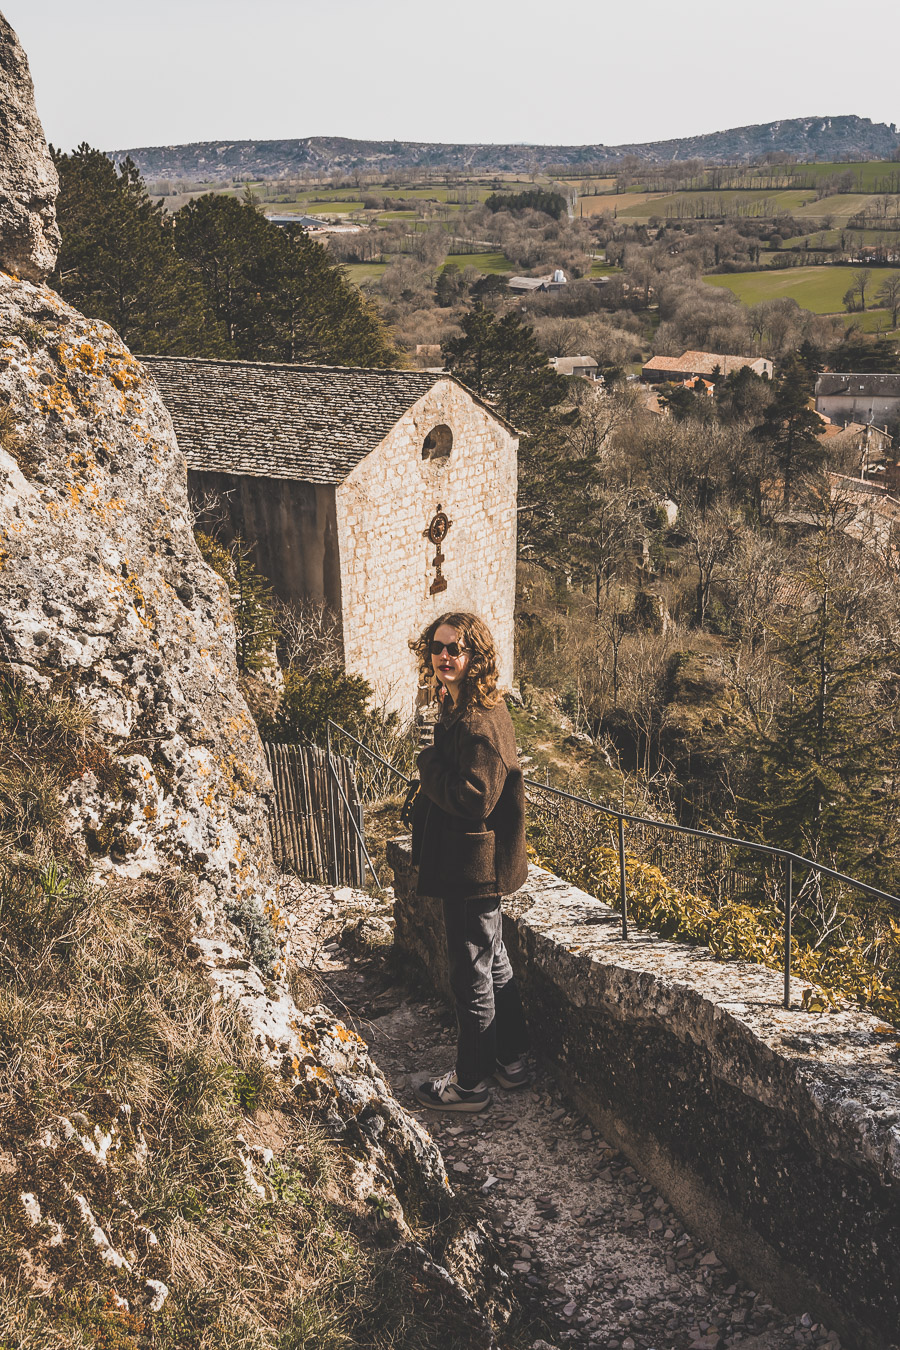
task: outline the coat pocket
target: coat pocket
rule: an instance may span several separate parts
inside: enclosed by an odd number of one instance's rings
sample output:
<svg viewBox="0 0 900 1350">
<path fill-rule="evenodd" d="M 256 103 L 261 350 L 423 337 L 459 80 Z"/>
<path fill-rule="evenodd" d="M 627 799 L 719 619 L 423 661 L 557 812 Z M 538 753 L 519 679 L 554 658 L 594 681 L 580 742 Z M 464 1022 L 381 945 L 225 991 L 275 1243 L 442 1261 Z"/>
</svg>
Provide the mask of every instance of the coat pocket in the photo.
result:
<svg viewBox="0 0 900 1350">
<path fill-rule="evenodd" d="M 494 831 L 468 832 L 446 831 L 442 843 L 441 871 L 447 881 L 449 890 L 460 893 L 476 892 L 493 893 L 496 887 L 495 835 Z"/>
</svg>

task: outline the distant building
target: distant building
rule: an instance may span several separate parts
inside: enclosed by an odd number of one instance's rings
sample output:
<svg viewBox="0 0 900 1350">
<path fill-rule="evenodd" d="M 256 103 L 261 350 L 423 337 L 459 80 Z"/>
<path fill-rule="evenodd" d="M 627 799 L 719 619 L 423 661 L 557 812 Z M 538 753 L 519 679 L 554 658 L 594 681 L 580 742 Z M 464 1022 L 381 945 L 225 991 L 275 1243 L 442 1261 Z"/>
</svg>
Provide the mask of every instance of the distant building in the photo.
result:
<svg viewBox="0 0 900 1350">
<path fill-rule="evenodd" d="M 516 276 L 509 278 L 507 285 L 510 290 L 521 293 L 536 292 L 545 293 L 562 290 L 568 283 L 563 269 L 556 269 L 552 274 L 540 277 L 528 277 Z"/>
<path fill-rule="evenodd" d="M 765 358 L 749 358 L 691 350 L 684 352 L 680 357 L 666 356 L 655 356 L 643 366 L 642 378 L 646 383 L 655 384 L 669 382 L 681 383 L 699 378 L 707 379 L 717 372 L 723 378 L 748 366 L 755 374 L 771 379 L 773 375 L 773 362 Z"/>
<path fill-rule="evenodd" d="M 550 357 L 550 364 L 558 374 L 565 376 L 579 376 L 591 380 L 597 380 L 599 375 L 599 369 L 597 361 L 587 356 L 574 356 L 570 357 Z"/>
<path fill-rule="evenodd" d="M 290 214 L 271 214 L 266 217 L 268 222 L 281 226 L 298 225 L 308 230 L 317 229 L 323 224 L 322 220 L 314 216 Z"/>
<path fill-rule="evenodd" d="M 815 390 L 815 410 L 842 425 L 851 421 L 883 427 L 900 415 L 900 374 L 823 372 L 817 379 Z"/>
<path fill-rule="evenodd" d="M 152 356 L 142 358 L 170 413 L 187 464 L 189 489 L 199 507 L 213 499 L 227 537 L 239 534 L 253 546 L 254 560 L 282 599 L 326 601 L 341 619 L 345 668 L 370 680 L 384 704 L 405 714 L 413 711 L 418 685 L 416 665 L 406 643 L 431 619 L 447 610 L 473 610 L 485 618 L 497 642 L 502 684 L 512 682 L 516 556 L 517 436 L 512 426 L 450 375 L 407 370 L 337 368 Z"/>
<path fill-rule="evenodd" d="M 298 225 L 305 229 L 308 233 L 317 235 L 347 233 L 358 233 L 363 231 L 362 225 L 343 222 L 330 222 L 324 218 L 305 215 L 279 214 L 271 214 L 266 217 L 267 221 L 281 227 L 285 227 L 289 225 Z"/>
<path fill-rule="evenodd" d="M 817 437 L 820 443 L 828 448 L 832 463 L 839 461 L 847 465 L 852 465 L 858 476 L 876 479 L 883 477 L 892 447 L 892 439 L 886 432 L 875 426 L 851 421 L 842 426 L 820 413 L 823 423 L 823 430 Z"/>
</svg>

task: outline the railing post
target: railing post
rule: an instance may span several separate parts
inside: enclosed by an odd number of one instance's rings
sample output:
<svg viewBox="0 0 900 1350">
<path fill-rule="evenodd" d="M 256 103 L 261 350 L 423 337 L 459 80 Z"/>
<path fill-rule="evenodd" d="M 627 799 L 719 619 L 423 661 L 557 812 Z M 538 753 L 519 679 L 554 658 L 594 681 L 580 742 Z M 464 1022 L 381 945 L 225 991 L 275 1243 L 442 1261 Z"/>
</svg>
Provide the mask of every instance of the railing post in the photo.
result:
<svg viewBox="0 0 900 1350">
<path fill-rule="evenodd" d="M 793 885 L 793 858 L 787 858 L 787 885 L 785 909 L 784 932 L 784 1007 L 789 1010 L 791 1006 L 790 984 L 791 972 L 791 943 L 792 921 Z"/>
<path fill-rule="evenodd" d="M 365 883 L 365 872 L 367 853 L 364 842 L 365 819 L 363 802 L 359 802 L 356 806 L 357 829 L 356 850 L 357 857 L 358 877 L 354 884 L 362 887 Z M 380 886 L 379 880 L 373 869 L 373 873 L 376 883 Z"/>
<path fill-rule="evenodd" d="M 331 727 L 330 722 L 326 724 L 327 750 L 327 763 L 326 768 L 327 774 L 329 818 L 331 849 L 330 869 L 331 873 L 331 884 L 336 887 L 340 884 L 337 833 L 335 789 L 332 756 Z"/>
<path fill-rule="evenodd" d="M 617 816 L 618 829 L 618 850 L 620 881 L 620 899 L 622 915 L 622 938 L 628 940 L 627 893 L 625 862 L 624 833 L 624 824 L 623 819 L 621 815 Z"/>
</svg>

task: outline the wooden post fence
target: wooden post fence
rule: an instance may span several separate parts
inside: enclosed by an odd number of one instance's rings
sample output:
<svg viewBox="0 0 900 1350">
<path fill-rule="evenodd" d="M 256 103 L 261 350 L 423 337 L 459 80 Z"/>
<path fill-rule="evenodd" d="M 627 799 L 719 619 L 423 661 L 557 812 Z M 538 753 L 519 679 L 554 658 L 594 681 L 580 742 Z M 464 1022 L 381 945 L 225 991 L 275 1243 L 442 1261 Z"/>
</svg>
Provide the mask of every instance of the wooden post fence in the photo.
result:
<svg viewBox="0 0 900 1350">
<path fill-rule="evenodd" d="M 364 856 L 354 824 L 362 831 L 363 815 L 352 761 L 344 756 L 332 755 L 332 760 L 341 788 L 353 812 L 353 821 L 331 779 L 326 750 L 311 744 L 288 744 L 265 742 L 264 747 L 275 790 L 270 812 L 270 824 L 275 862 L 292 866 L 302 877 L 338 885 L 362 886 L 364 882 Z"/>
</svg>

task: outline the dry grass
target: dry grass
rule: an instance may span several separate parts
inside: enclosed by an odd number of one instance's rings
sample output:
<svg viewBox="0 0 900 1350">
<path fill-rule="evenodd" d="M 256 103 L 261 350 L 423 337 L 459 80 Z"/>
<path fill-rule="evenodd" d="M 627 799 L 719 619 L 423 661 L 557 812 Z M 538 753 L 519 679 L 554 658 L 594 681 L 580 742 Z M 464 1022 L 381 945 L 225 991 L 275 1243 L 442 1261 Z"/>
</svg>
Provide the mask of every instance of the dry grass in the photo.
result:
<svg viewBox="0 0 900 1350">
<path fill-rule="evenodd" d="M 351 1185 L 352 1158 L 327 1135 L 314 1102 L 294 1094 L 260 1061 L 243 1020 L 229 1007 L 213 1001 L 208 980 L 185 959 L 193 902 L 191 881 L 173 875 L 137 882 L 91 883 L 85 850 L 61 828 L 59 793 L 85 766 L 114 778 L 115 766 L 92 735 L 90 720 L 66 692 L 31 694 L 7 672 L 0 677 L 0 745 L 3 765 L 0 836 L 0 1349 L 7 1350 L 324 1350 L 466 1350 L 485 1342 L 439 1279 L 431 1288 L 410 1248 L 375 1207 L 358 1202 Z M 463 1219 L 461 1214 L 425 1210 L 415 1236 L 439 1262 Z M 102 1165 L 59 1131 L 62 1116 L 86 1134 L 116 1125 L 125 1144 Z M 276 1149 L 266 1175 L 274 1193 L 264 1199 L 248 1186 L 236 1136 Z M 111 1244 L 131 1262 L 132 1274 L 106 1264 L 77 1218 L 74 1195 L 84 1196 Z M 171 1292 L 161 1312 L 150 1314 L 142 1290 L 147 1277 L 164 1281 Z M 22 1193 L 38 1196 L 43 1217 L 36 1228 L 27 1218 Z M 55 1143 L 40 1142 L 48 1126 L 56 1132 Z"/>
</svg>

